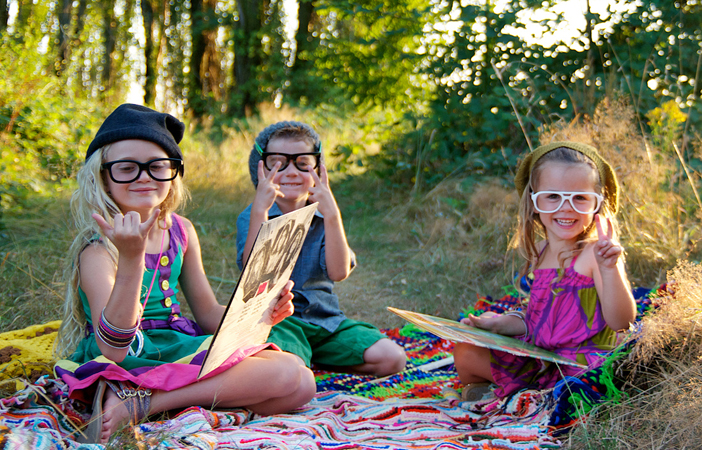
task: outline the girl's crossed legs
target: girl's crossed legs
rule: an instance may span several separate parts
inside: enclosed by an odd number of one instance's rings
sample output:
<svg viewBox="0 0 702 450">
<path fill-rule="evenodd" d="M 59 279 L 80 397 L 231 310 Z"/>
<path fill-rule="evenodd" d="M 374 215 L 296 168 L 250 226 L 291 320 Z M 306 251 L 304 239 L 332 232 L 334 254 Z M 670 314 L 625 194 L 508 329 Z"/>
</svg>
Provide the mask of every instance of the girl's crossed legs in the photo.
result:
<svg viewBox="0 0 702 450">
<path fill-rule="evenodd" d="M 313 373 L 295 356 L 284 352 L 269 350 L 265 350 L 248 357 L 226 371 L 219 374 L 172 391 L 153 391 L 148 415 L 175 409 L 196 406 L 214 409 L 219 408 L 245 407 L 258 414 L 265 415 L 288 412 L 307 403 L 314 397 L 316 386 Z M 103 419 L 100 442 L 107 442 L 110 436 L 127 423 L 130 417 L 126 406 L 109 387 L 105 395 Z"/>
</svg>

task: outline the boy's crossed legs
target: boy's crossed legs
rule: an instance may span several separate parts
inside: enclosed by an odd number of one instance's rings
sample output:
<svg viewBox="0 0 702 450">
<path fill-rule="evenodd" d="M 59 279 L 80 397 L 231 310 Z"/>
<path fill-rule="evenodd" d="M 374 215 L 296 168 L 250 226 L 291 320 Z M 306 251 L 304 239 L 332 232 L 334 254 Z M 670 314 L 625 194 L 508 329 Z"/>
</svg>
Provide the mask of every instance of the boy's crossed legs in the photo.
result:
<svg viewBox="0 0 702 450">
<path fill-rule="evenodd" d="M 333 333 L 319 326 L 308 323 L 295 317 L 289 317 L 272 328 L 268 341 L 276 344 L 283 350 L 297 355 L 309 368 L 314 363 L 323 367 L 342 372 L 350 372 L 370 374 L 380 377 L 403 371 L 406 361 L 406 355 L 402 348 L 384 335 L 375 327 L 367 323 L 348 319 L 344 320 Z"/>
</svg>

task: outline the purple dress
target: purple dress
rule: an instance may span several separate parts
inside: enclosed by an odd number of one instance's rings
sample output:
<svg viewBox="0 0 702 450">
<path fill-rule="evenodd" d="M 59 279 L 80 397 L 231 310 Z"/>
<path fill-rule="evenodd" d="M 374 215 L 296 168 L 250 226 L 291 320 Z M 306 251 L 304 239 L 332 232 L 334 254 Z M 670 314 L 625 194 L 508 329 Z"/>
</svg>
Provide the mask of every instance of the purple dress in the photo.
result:
<svg viewBox="0 0 702 450">
<path fill-rule="evenodd" d="M 525 317 L 528 333 L 522 340 L 593 368 L 601 365 L 607 352 L 613 349 L 616 343 L 616 333 L 606 324 L 593 279 L 577 272 L 573 269 L 577 255 L 560 280 L 556 281 L 563 269 L 538 269 L 534 271 L 534 279 L 531 289 Z M 563 376 L 578 376 L 586 370 L 578 368 L 511 354 L 497 350 L 491 350 L 491 372 L 494 380 L 498 387 L 496 394 L 501 397 L 508 395 L 525 388 L 542 389 L 553 387 Z"/>
</svg>

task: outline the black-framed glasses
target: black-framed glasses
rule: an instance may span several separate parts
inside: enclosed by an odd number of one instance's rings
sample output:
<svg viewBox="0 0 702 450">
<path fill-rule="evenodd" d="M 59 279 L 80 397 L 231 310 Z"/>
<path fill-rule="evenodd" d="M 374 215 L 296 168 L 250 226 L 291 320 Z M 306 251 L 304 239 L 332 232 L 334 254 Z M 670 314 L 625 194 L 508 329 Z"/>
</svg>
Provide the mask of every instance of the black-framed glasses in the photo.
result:
<svg viewBox="0 0 702 450">
<path fill-rule="evenodd" d="M 261 156 L 265 166 L 268 170 L 272 170 L 277 162 L 281 163 L 279 171 L 285 170 L 291 161 L 300 172 L 307 172 L 311 170 L 315 170 L 318 166 L 320 161 L 320 153 L 316 152 L 291 154 L 263 152 Z"/>
<path fill-rule="evenodd" d="M 101 167 L 104 170 L 108 170 L 111 179 L 116 183 L 120 183 L 124 184 L 136 181 L 144 170 L 150 177 L 156 181 L 162 182 L 174 180 L 180 174 L 182 177 L 184 169 L 184 164 L 182 159 L 172 158 L 158 158 L 143 163 L 135 160 L 119 160 L 103 163 Z"/>
</svg>

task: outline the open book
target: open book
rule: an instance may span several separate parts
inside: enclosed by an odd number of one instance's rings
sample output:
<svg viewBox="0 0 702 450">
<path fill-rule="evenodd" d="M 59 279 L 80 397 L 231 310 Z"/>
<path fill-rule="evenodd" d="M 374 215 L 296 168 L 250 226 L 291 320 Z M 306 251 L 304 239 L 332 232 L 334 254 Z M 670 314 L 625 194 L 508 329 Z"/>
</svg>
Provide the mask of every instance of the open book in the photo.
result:
<svg viewBox="0 0 702 450">
<path fill-rule="evenodd" d="M 316 203 L 262 223 L 250 254 L 217 330 L 214 335 L 199 374 L 199 378 L 221 365 L 239 348 L 264 343 L 268 337 L 272 325 L 270 317 L 280 292 L 290 278 L 317 207 Z"/>
<path fill-rule="evenodd" d="M 444 339 L 456 342 L 465 342 L 481 347 L 503 351 L 512 354 L 539 359 L 586 369 L 588 367 L 561 356 L 557 354 L 513 338 L 493 333 L 455 321 L 425 314 L 388 307 L 388 310 L 423 329 Z"/>
</svg>

